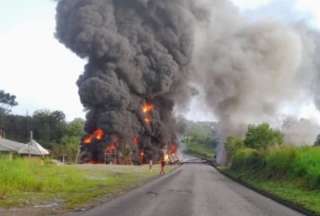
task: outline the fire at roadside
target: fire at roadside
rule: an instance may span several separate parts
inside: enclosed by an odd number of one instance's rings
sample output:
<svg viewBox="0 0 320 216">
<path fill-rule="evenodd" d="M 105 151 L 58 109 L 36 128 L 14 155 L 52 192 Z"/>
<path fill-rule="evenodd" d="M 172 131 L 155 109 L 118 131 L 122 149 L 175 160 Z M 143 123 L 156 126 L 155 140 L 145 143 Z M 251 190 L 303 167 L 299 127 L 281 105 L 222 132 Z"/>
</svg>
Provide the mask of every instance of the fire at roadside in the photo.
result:
<svg viewBox="0 0 320 216">
<path fill-rule="evenodd" d="M 151 160 L 155 162 L 165 158 L 172 159 L 171 145 L 177 144 L 176 122 L 173 111 L 177 104 L 185 103 L 192 92 L 186 81 L 190 70 L 192 39 L 192 31 L 189 26 L 189 22 L 185 18 L 186 13 L 183 1 L 163 1 L 119 0 L 115 1 L 105 0 L 59 0 L 57 8 L 56 25 L 56 38 L 63 44 L 79 56 L 87 61 L 84 72 L 79 78 L 77 83 L 81 102 L 87 112 L 85 130 L 88 135 L 82 139 L 79 158 L 80 162 L 134 164 L 147 163 Z"/>
<path fill-rule="evenodd" d="M 98 128 L 91 133 L 83 137 L 81 142 L 81 146 L 80 163 L 90 163 L 95 164 L 99 163 L 114 164 L 123 164 L 127 165 L 136 164 L 134 165 L 142 164 L 146 164 L 151 161 L 156 163 L 161 160 L 166 160 L 164 161 L 170 164 L 179 162 L 179 158 L 177 157 L 178 145 L 174 144 L 165 145 L 161 152 L 158 152 L 158 157 L 154 157 L 150 150 L 147 146 L 143 144 L 143 137 L 139 135 L 134 136 L 130 145 L 123 145 L 121 138 L 117 134 L 113 133 L 109 134 L 102 129 Z M 146 102 L 142 105 L 141 110 L 142 118 L 146 127 L 152 128 L 153 119 L 152 114 L 155 108 L 154 104 L 150 102 Z"/>
</svg>

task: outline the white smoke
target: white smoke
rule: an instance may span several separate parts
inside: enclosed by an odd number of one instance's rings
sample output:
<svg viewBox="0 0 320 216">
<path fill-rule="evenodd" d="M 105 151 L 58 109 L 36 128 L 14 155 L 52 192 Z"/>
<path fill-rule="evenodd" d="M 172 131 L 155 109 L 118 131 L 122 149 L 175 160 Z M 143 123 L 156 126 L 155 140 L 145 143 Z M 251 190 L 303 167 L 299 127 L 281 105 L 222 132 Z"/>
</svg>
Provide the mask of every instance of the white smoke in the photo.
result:
<svg viewBox="0 0 320 216">
<path fill-rule="evenodd" d="M 317 105 L 319 100 L 319 89 L 318 85 L 320 64 L 318 59 L 319 47 L 318 33 L 307 27 L 304 23 L 292 24 L 283 24 L 279 22 L 264 20 L 252 22 L 242 16 L 230 2 L 222 0 L 209 1 L 203 0 L 198 2 L 198 6 L 206 9 L 208 15 L 207 19 L 195 20 L 195 49 L 193 55 L 193 63 L 196 70 L 193 79 L 206 95 L 206 101 L 208 106 L 217 117 L 221 125 L 221 137 L 232 135 L 242 135 L 245 131 L 244 125 L 266 122 L 272 123 L 276 121 L 284 105 L 312 98 Z M 303 120 L 293 125 L 285 127 L 287 141 L 294 144 L 300 143 L 311 143 L 318 131 L 315 124 L 308 124 Z M 223 152 L 223 141 L 219 149 Z M 292 135 L 296 132 L 299 139 Z M 218 155 L 218 159 L 224 157 Z"/>
<path fill-rule="evenodd" d="M 305 119 L 297 119 L 293 117 L 289 117 L 284 121 L 281 129 L 284 134 L 285 134 L 285 142 L 296 146 L 311 145 L 313 145 L 315 141 L 317 136 L 320 132 L 320 126 L 315 122 L 311 120 Z"/>
</svg>

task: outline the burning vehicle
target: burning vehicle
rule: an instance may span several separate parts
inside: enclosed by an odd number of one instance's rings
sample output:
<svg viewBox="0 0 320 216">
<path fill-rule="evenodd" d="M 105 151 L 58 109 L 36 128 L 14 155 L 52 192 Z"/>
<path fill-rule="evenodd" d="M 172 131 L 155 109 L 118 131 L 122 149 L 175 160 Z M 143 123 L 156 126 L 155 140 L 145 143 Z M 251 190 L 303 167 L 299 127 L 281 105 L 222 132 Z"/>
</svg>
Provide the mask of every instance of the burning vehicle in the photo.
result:
<svg viewBox="0 0 320 216">
<path fill-rule="evenodd" d="M 177 156 L 177 151 L 178 145 L 174 144 L 159 146 L 155 149 L 150 146 L 150 140 L 148 135 L 152 137 L 153 113 L 155 108 L 154 104 L 149 101 L 144 103 L 141 107 L 141 119 L 146 128 L 150 129 L 143 135 L 135 135 L 132 139 L 131 144 L 123 145 L 124 140 L 117 134 L 107 134 L 103 129 L 99 128 L 95 130 L 90 134 L 83 137 L 81 141 L 80 162 L 83 163 L 90 163 L 135 164 L 144 164 L 149 163 L 150 160 L 155 161 L 159 161 L 161 157 L 164 157 L 167 163 L 175 163 L 179 160 Z M 154 137 L 155 140 L 158 137 Z"/>
<path fill-rule="evenodd" d="M 133 136 L 131 142 L 123 144 L 127 140 L 116 133 L 106 133 L 105 130 L 100 128 L 96 129 L 91 133 L 83 137 L 81 141 L 80 154 L 80 163 L 90 163 L 135 164 L 142 164 L 149 163 L 150 160 L 155 161 L 159 161 L 161 157 L 165 158 L 166 162 L 170 163 L 174 163 L 179 160 L 176 155 L 177 149 L 178 148 L 177 144 L 157 145 L 155 147 L 149 143 L 154 140 L 154 142 L 160 143 L 156 133 L 152 131 L 153 124 L 153 113 L 155 108 L 154 104 L 149 101 L 142 104 L 140 111 L 140 119 L 142 123 L 148 130 L 144 131 L 144 134 L 137 135 Z"/>
</svg>

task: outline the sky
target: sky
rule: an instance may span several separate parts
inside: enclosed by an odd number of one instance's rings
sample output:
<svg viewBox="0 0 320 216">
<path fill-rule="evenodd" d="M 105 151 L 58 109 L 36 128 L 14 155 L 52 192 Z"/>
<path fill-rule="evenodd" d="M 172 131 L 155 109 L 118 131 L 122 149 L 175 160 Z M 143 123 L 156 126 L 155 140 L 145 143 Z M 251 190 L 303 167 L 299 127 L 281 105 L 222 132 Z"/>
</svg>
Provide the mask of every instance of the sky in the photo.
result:
<svg viewBox="0 0 320 216">
<path fill-rule="evenodd" d="M 0 15 L 0 89 L 4 90 L 17 96 L 18 106 L 13 109 L 13 113 L 24 115 L 31 115 L 34 111 L 39 109 L 60 110 L 66 114 L 68 121 L 78 117 L 84 117 L 85 113 L 79 99 L 76 83 L 78 76 L 82 73 L 85 62 L 63 46 L 54 38 L 55 24 L 55 9 L 56 3 L 52 0 L 11 0 L 1 2 Z M 316 28 L 320 28 L 320 14 L 318 11 L 320 7 L 320 0 L 232 0 L 235 5 L 239 7 L 240 11 L 251 19 L 259 19 L 260 16 L 276 18 L 284 22 L 288 22 L 302 19 L 307 21 L 310 25 Z M 206 120 L 215 118 L 211 115 L 204 115 L 203 111 L 197 110 L 195 101 L 193 102 L 187 117 L 194 120 Z M 309 103 L 300 110 L 294 110 L 302 116 L 316 117 L 320 120 L 320 115 L 312 104 Z"/>
</svg>

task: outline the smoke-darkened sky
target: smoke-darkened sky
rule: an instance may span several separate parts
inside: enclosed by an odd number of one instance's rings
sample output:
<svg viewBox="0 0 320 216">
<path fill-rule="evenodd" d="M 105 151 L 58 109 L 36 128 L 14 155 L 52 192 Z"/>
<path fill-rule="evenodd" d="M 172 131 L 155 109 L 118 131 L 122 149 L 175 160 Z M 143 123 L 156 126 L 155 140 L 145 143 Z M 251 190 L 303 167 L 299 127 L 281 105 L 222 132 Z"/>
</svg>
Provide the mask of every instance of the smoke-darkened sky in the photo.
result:
<svg viewBox="0 0 320 216">
<path fill-rule="evenodd" d="M 84 117 L 83 109 L 79 99 L 75 82 L 82 71 L 85 62 L 63 47 L 53 36 L 55 29 L 55 2 L 50 0 L 31 0 L 27 1 L 15 0 L 5 1 L 0 9 L 0 43 L 1 49 L 0 56 L 1 60 L 0 67 L 0 88 L 11 93 L 15 94 L 20 105 L 13 109 L 15 113 L 23 114 L 30 113 L 37 109 L 57 109 L 65 112 L 69 120 L 78 117 Z M 320 6 L 318 1 L 314 0 L 307 1 L 301 0 L 275 0 L 277 1 L 268 0 L 258 1 L 254 0 L 232 0 L 240 9 L 244 15 L 248 16 L 252 19 L 256 19 L 262 16 L 269 17 L 286 22 L 294 21 L 303 19 L 315 28 L 320 27 L 320 16 L 316 11 Z M 320 119 L 319 115 L 313 105 L 307 100 L 304 107 L 283 107 L 286 112 L 297 113 L 309 117 L 316 117 Z M 195 119 L 205 120 L 215 118 L 212 116 L 206 117 L 196 104 L 189 109 L 193 111 L 188 114 L 188 118 Z"/>
</svg>

